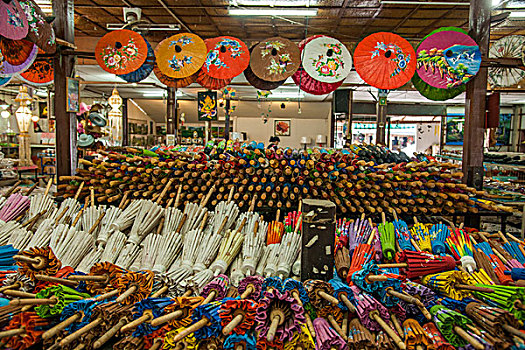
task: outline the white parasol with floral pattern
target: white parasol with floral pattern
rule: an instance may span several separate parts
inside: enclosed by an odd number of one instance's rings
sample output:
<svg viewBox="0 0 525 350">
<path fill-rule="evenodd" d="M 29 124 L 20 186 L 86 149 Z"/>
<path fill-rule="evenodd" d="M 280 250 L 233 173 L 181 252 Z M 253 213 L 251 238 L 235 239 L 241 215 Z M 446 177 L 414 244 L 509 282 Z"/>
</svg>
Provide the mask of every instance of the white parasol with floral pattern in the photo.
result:
<svg viewBox="0 0 525 350">
<path fill-rule="evenodd" d="M 352 57 L 345 45 L 338 40 L 327 36 L 320 36 L 310 41 L 306 44 L 302 54 L 302 65 L 305 71 L 313 78 L 319 81 L 327 83 L 335 83 L 344 80 L 348 75 L 352 67 Z"/>
</svg>

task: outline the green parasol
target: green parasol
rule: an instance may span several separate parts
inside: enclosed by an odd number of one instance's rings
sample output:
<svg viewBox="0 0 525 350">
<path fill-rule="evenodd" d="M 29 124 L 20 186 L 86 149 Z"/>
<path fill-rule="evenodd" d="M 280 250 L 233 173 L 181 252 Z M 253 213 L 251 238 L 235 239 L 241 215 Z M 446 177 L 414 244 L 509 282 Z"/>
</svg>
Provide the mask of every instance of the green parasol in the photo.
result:
<svg viewBox="0 0 525 350">
<path fill-rule="evenodd" d="M 382 224 L 378 225 L 378 229 L 383 255 L 388 261 L 393 260 L 395 256 L 395 243 L 396 239 L 395 234 L 395 229 L 393 223 L 386 221 L 385 213 L 382 211 Z"/>
</svg>

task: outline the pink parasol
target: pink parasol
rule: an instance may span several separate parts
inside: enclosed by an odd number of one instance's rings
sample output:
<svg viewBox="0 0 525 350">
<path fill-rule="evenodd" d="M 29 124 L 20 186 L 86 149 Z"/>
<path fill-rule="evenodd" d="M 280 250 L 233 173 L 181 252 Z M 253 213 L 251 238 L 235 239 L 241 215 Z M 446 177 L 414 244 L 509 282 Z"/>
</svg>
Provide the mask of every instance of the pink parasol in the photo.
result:
<svg viewBox="0 0 525 350">
<path fill-rule="evenodd" d="M 316 350 L 332 350 L 336 349 L 339 350 L 348 349 L 347 345 L 345 341 L 330 325 L 324 318 L 317 318 L 313 321 L 313 325 L 316 333 Z"/>
<path fill-rule="evenodd" d="M 13 220 L 25 212 L 29 207 L 31 201 L 29 197 L 16 193 L 9 197 L 4 205 L 0 211 L 0 219 L 6 222 Z"/>
<path fill-rule="evenodd" d="M 10 1 L 0 1 L 0 35 L 6 38 L 14 40 L 19 40 L 24 38 L 28 33 L 29 28 L 27 19 L 26 15 L 24 11 L 20 5 L 16 0 Z"/>
</svg>

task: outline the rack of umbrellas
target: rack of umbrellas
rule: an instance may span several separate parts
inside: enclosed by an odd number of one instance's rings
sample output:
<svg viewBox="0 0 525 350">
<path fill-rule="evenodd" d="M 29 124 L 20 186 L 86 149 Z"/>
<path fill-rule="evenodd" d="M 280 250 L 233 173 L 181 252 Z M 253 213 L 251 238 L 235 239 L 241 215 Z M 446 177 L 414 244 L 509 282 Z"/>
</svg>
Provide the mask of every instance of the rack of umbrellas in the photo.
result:
<svg viewBox="0 0 525 350">
<path fill-rule="evenodd" d="M 475 190 L 461 183 L 463 172 L 457 170 L 457 165 L 438 162 L 434 159 L 410 157 L 379 146 L 354 146 L 351 151 L 334 151 L 330 153 L 320 150 L 303 151 L 289 148 L 274 150 L 246 147 L 229 143 L 222 148 L 218 145 L 193 152 L 159 149 L 154 152 L 131 148 L 116 148 L 100 153 L 100 158 L 79 160 L 82 167 L 75 176 L 64 176 L 59 179 L 64 182 L 58 185 L 58 195 L 68 198 L 76 196 L 81 200 L 94 200 L 96 204 L 121 204 L 136 199 L 151 200 L 168 207 L 177 207 L 187 203 L 199 203 L 210 194 L 209 203 L 213 206 L 229 197 L 244 211 L 254 202 L 256 211 L 280 209 L 287 212 L 296 209 L 301 198 L 326 199 L 335 203 L 339 212 L 344 215 L 378 215 L 383 212 L 389 214 L 394 209 L 398 215 L 448 215 L 486 210 L 513 210 L 484 199 L 484 192 Z M 168 186 L 168 192 L 159 199 Z"/>
<path fill-rule="evenodd" d="M 0 217 L 1 270 L 0 343 L 7 348 L 25 349 L 37 344 L 53 349 L 106 347 L 112 344 L 115 349 L 172 349 L 202 347 L 246 349 L 286 348 L 323 349 L 453 349 L 500 349 L 524 346 L 525 288 L 521 287 L 525 272 L 525 242 L 504 233 L 490 234 L 436 224 L 415 223 L 412 228 L 397 217 L 390 223 L 384 214 L 376 224 L 364 215 L 356 220 L 338 219 L 334 235 L 335 272 L 325 280 L 299 280 L 300 249 L 316 249 L 315 241 L 302 245 L 302 220 L 310 214 L 293 211 L 282 217 L 264 218 L 253 211 L 254 201 L 245 213 L 232 200 L 219 201 L 211 211 L 207 209 L 208 195 L 199 204 L 187 203 L 183 209 L 158 205 L 167 190 L 156 201 L 136 200 L 120 206 L 94 205 L 94 201 L 80 203 L 77 198 L 68 198 L 59 205 L 48 195 L 49 185 L 46 192 L 29 196 L 12 190 L 1 200 Z"/>
</svg>

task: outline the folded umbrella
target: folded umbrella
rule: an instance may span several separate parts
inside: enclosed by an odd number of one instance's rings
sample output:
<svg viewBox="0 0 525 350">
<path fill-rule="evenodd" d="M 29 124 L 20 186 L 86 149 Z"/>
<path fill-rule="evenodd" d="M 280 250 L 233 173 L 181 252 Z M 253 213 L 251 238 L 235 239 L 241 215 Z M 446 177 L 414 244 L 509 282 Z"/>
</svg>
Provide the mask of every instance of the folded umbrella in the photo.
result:
<svg viewBox="0 0 525 350">
<path fill-rule="evenodd" d="M 256 346 L 257 342 L 254 334 L 250 332 L 247 332 L 243 334 L 234 333 L 230 334 L 224 341 L 223 348 L 227 350 L 232 349 L 239 349 L 241 348 L 247 350 L 256 350 L 257 348 Z"/>
<path fill-rule="evenodd" d="M 434 224 L 431 228 L 429 233 L 431 237 L 432 252 L 437 255 L 444 255 L 447 249 L 445 243 L 447 237 L 449 233 L 449 229 L 445 224 L 440 223 L 438 224 Z"/>
<path fill-rule="evenodd" d="M 519 331 L 520 325 L 519 321 L 509 312 L 503 309 L 476 302 L 471 302 L 465 307 L 466 314 L 480 326 L 493 335 L 494 337 L 501 338 L 516 336 L 525 339 L 525 333 Z"/>
<path fill-rule="evenodd" d="M 256 276 L 248 276 L 244 278 L 239 282 L 238 290 L 241 299 L 251 298 L 252 299 L 257 300 L 261 294 L 262 284 L 263 286 L 264 279 L 260 276 L 254 275 Z"/>
<path fill-rule="evenodd" d="M 222 332 L 226 337 L 232 333 L 243 335 L 249 334 L 250 329 L 254 326 L 258 304 L 257 302 L 249 299 L 245 299 L 243 300 L 229 300 L 222 304 L 219 311 L 219 315 L 221 319 Z"/>
<path fill-rule="evenodd" d="M 394 224 L 390 222 L 386 222 L 385 212 L 382 212 L 382 223 L 378 226 L 378 230 L 382 248 L 383 256 L 387 261 L 393 260 L 395 256 L 395 229 Z"/>
<path fill-rule="evenodd" d="M 424 329 L 431 340 L 435 349 L 436 350 L 455 350 L 455 347 L 448 343 L 447 341 L 437 328 L 435 324 L 431 322 L 429 322 L 423 325 L 423 329 Z"/>
<path fill-rule="evenodd" d="M 55 275 L 61 267 L 61 263 L 49 247 L 43 248 L 38 248 L 34 247 L 21 252 L 13 257 L 17 262 L 20 267 L 19 272 L 34 281 L 37 274 L 50 275 Z"/>
<path fill-rule="evenodd" d="M 24 350 L 33 346 L 41 341 L 41 337 L 45 330 L 50 324 L 50 320 L 41 318 L 34 312 L 23 312 L 14 316 L 9 323 L 0 334 L 0 339 L 6 338 L 3 342 L 7 348 Z"/>
<path fill-rule="evenodd" d="M 404 268 L 405 273 L 408 278 L 416 278 L 435 273 L 452 270 L 455 268 L 456 264 L 455 260 L 449 256 L 438 256 L 430 253 L 404 250 L 397 254 L 397 261 L 400 263 L 394 264 L 379 264 L 378 268 L 388 268 L 395 267 Z"/>
<path fill-rule="evenodd" d="M 473 323 L 469 318 L 457 312 L 440 305 L 435 305 L 430 310 L 430 311 L 434 317 L 434 322 L 439 330 L 450 344 L 458 347 L 470 344 L 476 349 L 481 350 L 485 349 L 484 345 L 472 336 L 465 328 Z"/>
<path fill-rule="evenodd" d="M 403 322 L 404 333 L 405 337 L 405 342 L 407 346 L 407 350 L 414 350 L 423 348 L 426 349 L 432 345 L 432 341 L 429 337 L 427 333 L 422 327 L 419 322 L 413 319 L 408 319 Z"/>
<path fill-rule="evenodd" d="M 314 327 L 316 332 L 316 350 L 327 350 L 334 349 L 341 350 L 346 349 L 347 345 L 345 340 L 338 335 L 330 325 L 324 318 L 316 318 L 313 322 Z"/>
</svg>

